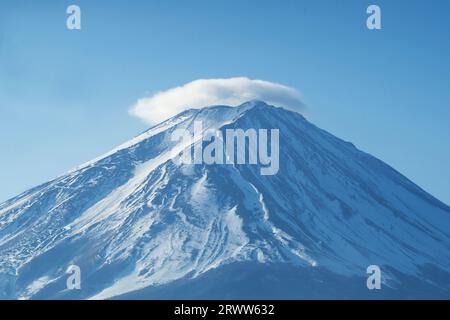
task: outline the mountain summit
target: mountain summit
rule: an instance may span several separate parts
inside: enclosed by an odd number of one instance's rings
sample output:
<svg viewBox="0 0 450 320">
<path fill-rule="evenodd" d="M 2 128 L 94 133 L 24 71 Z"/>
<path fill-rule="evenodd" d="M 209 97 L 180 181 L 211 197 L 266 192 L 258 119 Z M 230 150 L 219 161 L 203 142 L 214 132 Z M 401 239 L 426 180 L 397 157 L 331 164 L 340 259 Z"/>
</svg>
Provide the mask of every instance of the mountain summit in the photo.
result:
<svg viewBox="0 0 450 320">
<path fill-rule="evenodd" d="M 399 173 L 381 161 L 311 124 L 300 114 L 271 106 L 259 101 L 252 101 L 237 107 L 217 106 L 187 110 L 147 131 L 108 153 L 57 178 L 34 188 L 0 205 L 0 298 L 39 299 L 174 298 L 450 298 L 450 208 L 421 189 Z M 279 171 L 273 175 L 261 175 L 259 164 L 185 164 L 173 162 L 173 157 L 190 146 L 172 139 L 174 131 L 182 129 L 191 130 L 195 121 L 201 121 L 204 130 L 251 129 L 279 129 Z M 382 273 L 382 290 L 367 290 L 367 266 L 378 265 Z M 67 289 L 67 269 L 74 265 L 81 269 L 81 289 Z"/>
</svg>

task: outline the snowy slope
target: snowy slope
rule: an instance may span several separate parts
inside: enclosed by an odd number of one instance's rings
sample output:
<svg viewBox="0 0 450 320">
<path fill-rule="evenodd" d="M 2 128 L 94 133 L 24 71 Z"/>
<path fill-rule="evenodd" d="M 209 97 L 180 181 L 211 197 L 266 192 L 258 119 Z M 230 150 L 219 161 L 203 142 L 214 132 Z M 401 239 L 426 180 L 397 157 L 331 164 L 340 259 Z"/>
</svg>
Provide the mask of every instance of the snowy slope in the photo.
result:
<svg viewBox="0 0 450 320">
<path fill-rule="evenodd" d="M 215 106 L 197 110 L 188 110 L 166 121 L 104 155 L 0 205 L 0 298 L 81 298 L 106 299 L 139 292 L 144 299 L 146 290 L 157 288 L 161 292 L 179 282 L 215 278 L 208 275 L 234 270 L 232 266 L 262 266 L 282 282 L 294 275 L 273 272 L 272 266 L 291 267 L 305 275 L 313 272 L 319 280 L 334 279 L 365 282 L 367 265 L 377 264 L 382 268 L 384 285 L 394 292 L 407 292 L 408 285 L 431 296 L 450 295 L 450 208 L 425 192 L 387 165 L 313 125 L 299 114 L 257 102 L 250 102 L 238 107 Z M 184 150 L 188 145 L 171 141 L 170 136 L 175 129 L 188 128 L 197 120 L 203 121 L 204 129 L 251 128 L 280 129 L 280 170 L 275 176 L 261 176 L 258 165 L 177 165 L 171 160 L 174 153 Z M 71 263 L 80 266 L 82 273 L 82 289 L 74 291 L 66 288 L 66 270 Z M 239 286 L 228 290 L 241 298 Z"/>
</svg>

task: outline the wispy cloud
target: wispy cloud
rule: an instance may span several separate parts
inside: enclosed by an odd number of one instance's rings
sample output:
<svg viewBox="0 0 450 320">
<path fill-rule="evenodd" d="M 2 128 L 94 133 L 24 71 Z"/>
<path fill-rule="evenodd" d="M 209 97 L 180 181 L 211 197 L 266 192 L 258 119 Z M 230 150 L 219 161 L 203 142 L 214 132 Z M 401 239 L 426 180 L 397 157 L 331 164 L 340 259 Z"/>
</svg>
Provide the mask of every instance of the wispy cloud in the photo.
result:
<svg viewBox="0 0 450 320">
<path fill-rule="evenodd" d="M 224 105 L 237 106 L 244 102 L 251 100 L 262 100 L 270 104 L 301 112 L 304 107 L 300 94 L 296 89 L 276 83 L 260 80 L 254 80 L 244 77 L 235 77 L 237 78 L 219 79 L 201 79 L 190 82 L 184 85 L 159 92 L 149 97 L 139 99 L 136 104 L 131 107 L 130 113 L 150 124 L 155 124 L 167 119 L 176 114 L 190 108 L 199 108 L 211 105 Z"/>
</svg>

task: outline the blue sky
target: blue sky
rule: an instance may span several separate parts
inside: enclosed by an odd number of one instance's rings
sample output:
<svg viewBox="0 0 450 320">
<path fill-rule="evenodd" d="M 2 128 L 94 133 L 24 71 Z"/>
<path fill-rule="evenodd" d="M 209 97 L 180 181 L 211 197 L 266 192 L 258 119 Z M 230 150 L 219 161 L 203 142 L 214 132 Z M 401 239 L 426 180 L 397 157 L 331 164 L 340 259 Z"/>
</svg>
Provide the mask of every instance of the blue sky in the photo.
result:
<svg viewBox="0 0 450 320">
<path fill-rule="evenodd" d="M 146 129 L 148 125 L 128 115 L 128 110 L 140 97 L 202 78 L 224 78 L 242 76 L 285 84 L 300 90 L 308 107 L 307 116 L 312 122 L 386 162 L 442 201 L 450 205 L 450 44 L 449 1 L 378 1 L 305 1 L 269 0 L 113 1 L 85 0 L 59 1 L 15 1 L 1 1 L 0 23 L 0 202 L 33 186 L 51 179 L 79 164 L 96 157 Z M 372 32 L 365 27 L 366 9 L 369 4 L 378 4 L 382 11 L 382 30 Z M 82 12 L 82 31 L 66 30 L 66 7 L 71 4 L 80 5 Z"/>
</svg>

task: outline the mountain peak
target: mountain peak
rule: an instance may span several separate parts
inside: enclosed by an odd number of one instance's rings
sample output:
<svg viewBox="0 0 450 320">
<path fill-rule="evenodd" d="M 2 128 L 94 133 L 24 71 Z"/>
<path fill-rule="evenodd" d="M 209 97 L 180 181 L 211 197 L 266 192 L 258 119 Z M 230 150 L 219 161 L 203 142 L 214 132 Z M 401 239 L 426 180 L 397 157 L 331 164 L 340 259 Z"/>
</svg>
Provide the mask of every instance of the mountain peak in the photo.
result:
<svg viewBox="0 0 450 320">
<path fill-rule="evenodd" d="M 243 103 L 238 107 L 256 108 L 262 108 L 269 107 L 273 107 L 264 101 L 256 99 L 251 100 L 247 101 Z"/>
</svg>

